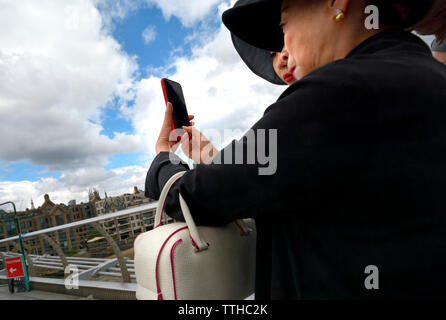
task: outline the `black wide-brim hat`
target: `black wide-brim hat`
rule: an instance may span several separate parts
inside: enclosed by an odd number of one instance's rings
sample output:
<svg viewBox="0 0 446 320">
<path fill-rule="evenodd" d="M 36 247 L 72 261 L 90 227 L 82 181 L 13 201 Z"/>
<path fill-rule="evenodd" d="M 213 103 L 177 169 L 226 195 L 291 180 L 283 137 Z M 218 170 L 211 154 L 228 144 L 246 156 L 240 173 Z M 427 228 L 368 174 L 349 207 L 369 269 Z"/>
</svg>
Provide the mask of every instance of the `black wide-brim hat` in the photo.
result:
<svg viewBox="0 0 446 320">
<path fill-rule="evenodd" d="M 241 58 L 252 72 L 271 83 L 279 85 L 286 85 L 287 83 L 282 80 L 277 74 L 274 68 L 273 63 L 273 58 L 271 55 L 270 51 L 260 49 L 249 44 L 231 33 L 232 41 L 236 50 Z"/>
<path fill-rule="evenodd" d="M 281 52 L 284 45 L 283 32 L 280 26 L 281 14 L 281 8 L 282 0 L 240 0 L 238 5 L 225 11 L 222 16 L 223 23 L 236 37 L 254 47 L 268 51 Z"/>
<path fill-rule="evenodd" d="M 280 25 L 282 0 L 253 0 L 247 1 L 241 5 L 227 10 L 223 13 L 222 20 L 226 27 L 236 36 L 242 40 L 258 48 L 270 51 L 280 52 L 284 46 L 283 33 Z M 407 3 L 414 3 L 422 9 L 422 16 L 418 17 L 420 10 L 413 10 L 417 21 L 406 28 L 414 30 L 423 35 L 428 35 L 433 34 L 439 39 L 446 40 L 446 0 L 415 0 L 411 1 L 407 0 Z"/>
</svg>

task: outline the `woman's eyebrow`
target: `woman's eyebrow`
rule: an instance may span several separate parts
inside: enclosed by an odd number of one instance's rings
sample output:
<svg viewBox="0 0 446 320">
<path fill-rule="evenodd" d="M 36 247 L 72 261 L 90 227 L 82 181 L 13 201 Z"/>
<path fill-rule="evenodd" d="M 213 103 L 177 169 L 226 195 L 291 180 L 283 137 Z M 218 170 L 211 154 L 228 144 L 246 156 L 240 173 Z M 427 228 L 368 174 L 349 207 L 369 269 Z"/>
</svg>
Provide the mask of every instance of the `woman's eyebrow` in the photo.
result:
<svg viewBox="0 0 446 320">
<path fill-rule="evenodd" d="M 281 10 L 281 14 L 282 13 L 288 9 L 288 6 L 284 6 Z"/>
</svg>

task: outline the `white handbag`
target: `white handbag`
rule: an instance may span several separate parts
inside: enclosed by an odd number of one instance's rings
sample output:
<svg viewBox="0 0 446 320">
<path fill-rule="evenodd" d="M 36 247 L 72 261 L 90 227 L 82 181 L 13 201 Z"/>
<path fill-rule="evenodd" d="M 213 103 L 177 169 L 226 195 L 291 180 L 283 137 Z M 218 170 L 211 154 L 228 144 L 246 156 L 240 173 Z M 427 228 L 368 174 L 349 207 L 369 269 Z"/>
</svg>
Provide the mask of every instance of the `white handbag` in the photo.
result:
<svg viewBox="0 0 446 320">
<path fill-rule="evenodd" d="M 134 261 L 137 286 L 136 297 L 141 300 L 240 300 L 246 298 L 254 293 L 256 238 L 255 226 L 252 219 L 238 220 L 223 227 L 196 226 L 187 205 L 181 195 L 179 195 L 181 208 L 186 222 L 175 222 L 161 226 L 165 200 L 171 187 L 186 171 L 175 174 L 170 178 L 162 190 L 156 212 L 154 229 L 141 234 L 135 239 L 134 248 Z"/>
</svg>

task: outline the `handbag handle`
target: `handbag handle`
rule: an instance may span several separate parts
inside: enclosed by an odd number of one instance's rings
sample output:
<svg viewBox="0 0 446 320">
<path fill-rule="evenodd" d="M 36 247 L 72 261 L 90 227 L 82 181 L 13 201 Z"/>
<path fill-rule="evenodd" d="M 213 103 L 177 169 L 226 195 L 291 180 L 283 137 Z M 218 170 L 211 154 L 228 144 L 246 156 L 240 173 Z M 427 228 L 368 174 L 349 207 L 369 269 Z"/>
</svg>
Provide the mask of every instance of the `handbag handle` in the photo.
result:
<svg viewBox="0 0 446 320">
<path fill-rule="evenodd" d="M 207 249 L 210 245 L 201 240 L 195 223 L 192 217 L 189 209 L 183 197 L 179 193 L 179 199 L 181 208 L 186 224 L 187 224 L 192 241 L 197 249 L 199 251 Z M 161 225 L 164 212 L 164 208 L 167 195 L 171 188 L 173 184 L 181 178 L 187 171 L 183 171 L 173 175 L 166 183 L 161 193 L 159 198 L 155 216 L 155 229 Z M 242 220 L 235 221 L 236 225 L 240 228 L 242 235 L 247 235 L 251 230 L 247 228 Z"/>
<path fill-rule="evenodd" d="M 200 251 L 207 249 L 209 245 L 201 240 L 197 230 L 195 222 L 191 216 L 190 211 L 187 205 L 181 195 L 179 195 L 180 204 L 186 224 L 187 224 L 192 241 L 197 250 Z M 155 216 L 155 229 L 161 225 L 161 220 L 164 213 L 165 215 L 164 208 L 167 195 L 171 188 L 173 184 L 181 178 L 187 171 L 183 171 L 173 175 L 166 183 L 161 193 L 158 204 Z"/>
<path fill-rule="evenodd" d="M 161 221 L 162 218 L 164 213 L 164 207 L 168 192 L 169 192 L 173 184 L 178 180 L 184 175 L 186 171 L 182 171 L 173 175 L 166 183 L 162 190 L 159 198 L 154 221 L 154 228 L 156 228 L 160 226 L 162 222 Z"/>
</svg>

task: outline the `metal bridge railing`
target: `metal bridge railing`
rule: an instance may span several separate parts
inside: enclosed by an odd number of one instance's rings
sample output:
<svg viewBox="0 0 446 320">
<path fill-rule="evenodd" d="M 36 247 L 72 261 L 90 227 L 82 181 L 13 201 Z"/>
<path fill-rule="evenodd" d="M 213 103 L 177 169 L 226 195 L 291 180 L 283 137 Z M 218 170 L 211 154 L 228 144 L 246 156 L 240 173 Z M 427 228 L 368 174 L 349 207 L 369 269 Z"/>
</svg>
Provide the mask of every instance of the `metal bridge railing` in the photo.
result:
<svg viewBox="0 0 446 320">
<path fill-rule="evenodd" d="M 0 240 L 0 248 L 5 246 L 9 249 L 0 254 L 0 264 L 2 254 L 5 258 L 19 255 L 19 244 L 16 240 L 22 240 L 25 258 L 31 282 L 41 281 L 47 283 L 61 284 L 62 280 L 66 281 L 68 277 L 75 278 L 82 284 L 88 282 L 88 286 L 94 286 L 96 282 L 99 288 L 124 288 L 128 290 L 136 289 L 136 280 L 133 257 L 133 241 L 139 233 L 145 232 L 153 228 L 153 220 L 158 202 L 147 204 L 82 220 L 6 238 Z M 83 239 L 85 246 L 80 249 L 80 239 L 75 243 L 78 247 L 75 254 L 66 248 L 61 248 L 62 241 L 60 232 L 64 230 L 67 237 L 71 235 L 75 236 L 80 227 L 87 228 L 87 232 L 94 231 L 95 238 L 91 239 Z M 45 252 L 36 252 L 32 245 L 38 243 L 45 243 Z M 0 270 L 0 279 L 6 280 L 6 271 L 3 266 Z M 127 218 L 127 223 L 121 223 Z M 140 228 L 132 226 L 137 224 Z M 127 238 L 123 239 L 123 233 Z"/>
</svg>

